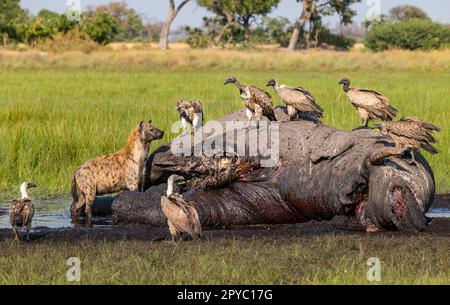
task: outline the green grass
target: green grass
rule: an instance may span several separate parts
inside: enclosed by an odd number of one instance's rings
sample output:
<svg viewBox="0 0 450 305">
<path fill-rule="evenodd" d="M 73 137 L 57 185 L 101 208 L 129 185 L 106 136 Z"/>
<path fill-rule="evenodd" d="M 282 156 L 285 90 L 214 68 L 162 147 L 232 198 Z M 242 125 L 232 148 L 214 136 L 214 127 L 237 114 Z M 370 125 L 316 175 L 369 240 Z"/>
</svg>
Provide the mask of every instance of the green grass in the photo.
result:
<svg viewBox="0 0 450 305">
<path fill-rule="evenodd" d="M 349 77 L 355 86 L 377 89 L 389 97 L 393 105 L 400 111 L 399 116 L 419 116 L 440 126 L 443 131 L 437 135 L 439 154 L 433 155 L 425 154 L 435 173 L 438 192 L 450 192 L 450 132 L 449 100 L 450 92 L 450 74 L 443 72 L 398 72 L 387 70 L 376 72 L 328 72 L 325 68 L 319 72 L 285 71 L 214 70 L 198 69 L 191 70 L 181 69 L 140 71 L 131 69 L 119 71 L 74 69 L 65 70 L 61 69 L 27 70 L 23 68 L 18 70 L 1 70 L 0 76 L 0 193 L 5 197 L 16 191 L 22 181 L 32 181 L 40 185 L 39 195 L 69 194 L 71 178 L 76 168 L 87 159 L 116 151 L 125 143 L 128 133 L 141 120 L 151 117 L 157 126 L 167 132 L 164 139 L 153 144 L 152 149 L 170 140 L 174 135 L 170 133 L 170 125 L 178 119 L 174 106 L 178 99 L 199 99 L 203 101 L 207 120 L 215 119 L 243 106 L 236 88 L 223 85 L 223 81 L 231 74 L 237 75 L 243 82 L 263 86 L 268 79 L 276 78 L 283 83 L 301 85 L 311 90 L 325 110 L 324 123 L 347 130 L 359 125 L 359 119 L 356 110 L 347 102 L 341 87 L 336 84 L 343 77 Z M 276 103 L 281 104 L 277 97 Z"/>
<path fill-rule="evenodd" d="M 313 236 L 306 237 L 242 239 L 216 239 L 212 241 L 173 244 L 169 242 L 151 243 L 147 241 L 121 240 L 115 242 L 101 241 L 93 241 L 86 238 L 79 241 L 38 241 L 28 244 L 18 244 L 8 239 L 0 243 L 2 254 L 0 258 L 0 284 L 67 284 L 66 275 L 68 268 L 66 262 L 69 257 L 77 257 L 81 259 L 81 284 L 441 284 L 450 283 L 450 264 L 448 258 L 448 237 L 431 236 L 403 237 L 333 235 Z M 369 257 L 379 257 L 381 264 L 381 282 L 368 282 L 366 275 L 368 270 L 367 261 Z"/>
</svg>

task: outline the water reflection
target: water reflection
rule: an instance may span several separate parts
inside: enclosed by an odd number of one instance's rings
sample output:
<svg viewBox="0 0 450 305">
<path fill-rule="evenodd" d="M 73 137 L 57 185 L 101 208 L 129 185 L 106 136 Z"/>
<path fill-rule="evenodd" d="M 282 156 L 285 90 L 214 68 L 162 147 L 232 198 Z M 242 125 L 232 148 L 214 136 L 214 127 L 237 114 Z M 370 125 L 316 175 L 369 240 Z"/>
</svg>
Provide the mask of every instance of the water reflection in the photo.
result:
<svg viewBox="0 0 450 305">
<path fill-rule="evenodd" d="M 35 208 L 35 213 L 32 224 L 32 228 L 37 229 L 42 227 L 54 229 L 61 228 L 97 227 L 107 227 L 112 225 L 112 221 L 110 217 L 94 217 L 92 223 L 88 224 L 82 217 L 73 224 L 70 213 L 71 197 L 56 197 L 56 198 L 37 200 L 33 200 Z M 0 228 L 10 228 L 8 213 L 10 202 L 0 202 Z"/>
<path fill-rule="evenodd" d="M 35 230 L 43 227 L 55 229 L 60 228 L 100 227 L 107 227 L 112 226 L 112 222 L 111 217 L 94 217 L 91 224 L 87 223 L 86 218 L 78 218 L 77 223 L 73 223 L 69 211 L 72 199 L 69 197 L 58 197 L 44 200 L 34 200 L 35 210 L 32 226 Z M 10 228 L 8 213 L 10 202 L 0 202 L 0 229 L 5 228 Z M 450 218 L 450 207 L 431 208 L 425 216 L 432 218 L 439 218 L 441 217 Z"/>
</svg>

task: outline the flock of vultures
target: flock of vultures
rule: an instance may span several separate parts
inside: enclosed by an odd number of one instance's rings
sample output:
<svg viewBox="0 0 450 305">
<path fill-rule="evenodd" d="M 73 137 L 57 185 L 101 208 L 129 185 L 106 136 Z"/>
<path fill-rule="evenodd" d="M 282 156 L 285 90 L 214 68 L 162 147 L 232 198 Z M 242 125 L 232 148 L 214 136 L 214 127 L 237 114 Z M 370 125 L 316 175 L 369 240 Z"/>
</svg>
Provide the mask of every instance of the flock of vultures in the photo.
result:
<svg viewBox="0 0 450 305">
<path fill-rule="evenodd" d="M 78 168 L 73 178 L 72 185 L 73 203 L 71 207 L 72 217 L 86 216 L 89 221 L 92 217 L 92 208 L 96 195 L 110 194 L 124 190 L 136 191 L 142 176 L 151 141 L 155 139 L 161 139 L 164 133 L 153 125 L 151 121 L 142 122 L 131 132 L 126 145 L 122 149 L 111 155 L 91 159 Z M 431 153 L 438 153 L 432 144 L 437 142 L 432 133 L 432 131 L 440 132 L 439 128 L 418 118 L 403 118 L 394 122 L 397 110 L 389 104 L 389 99 L 377 92 L 369 89 L 351 88 L 349 79 L 342 79 L 339 83 L 343 88 L 349 101 L 358 111 L 362 124 L 356 129 L 367 128 L 370 120 L 380 119 L 381 122 L 369 128 L 381 130 L 381 135 L 390 137 L 398 148 L 411 155 L 410 163 L 415 165 L 414 150 L 422 148 Z M 194 206 L 185 200 L 182 191 L 187 182 L 181 175 L 171 175 L 167 182 L 167 195 L 161 197 L 161 206 L 163 214 L 167 217 L 168 226 L 173 241 L 186 237 L 194 239 L 202 239 L 202 230 L 198 214 Z M 266 82 L 285 103 L 291 120 L 300 120 L 303 113 L 314 117 L 317 122 L 322 117 L 324 110 L 318 105 L 314 96 L 304 88 L 279 84 L 275 79 Z M 276 121 L 271 94 L 255 86 L 247 86 L 238 81 L 236 77 L 229 77 L 224 84 L 233 84 L 238 88 L 245 107 L 248 121 L 254 117 L 258 122 L 263 116 L 272 121 Z M 10 222 L 15 234 L 15 238 L 19 240 L 18 229 L 26 228 L 26 239 L 28 240 L 35 207 L 28 196 L 28 189 L 36 187 L 35 184 L 24 182 L 20 187 L 22 198 L 12 202 L 9 212 Z M 176 106 L 185 130 L 191 125 L 195 133 L 203 124 L 203 111 L 201 101 L 179 101 Z"/>
</svg>

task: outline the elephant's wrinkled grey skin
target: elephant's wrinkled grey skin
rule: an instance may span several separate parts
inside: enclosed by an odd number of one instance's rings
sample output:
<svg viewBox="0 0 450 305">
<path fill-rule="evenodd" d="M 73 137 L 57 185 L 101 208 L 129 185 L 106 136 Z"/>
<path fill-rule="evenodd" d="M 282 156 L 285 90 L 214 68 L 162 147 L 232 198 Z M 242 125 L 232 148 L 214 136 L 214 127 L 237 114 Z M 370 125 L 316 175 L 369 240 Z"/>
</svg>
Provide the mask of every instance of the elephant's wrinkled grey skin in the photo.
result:
<svg viewBox="0 0 450 305">
<path fill-rule="evenodd" d="M 425 228 L 426 220 L 424 215 L 432 203 L 435 190 L 433 173 L 426 160 L 421 155 L 417 155 L 418 164 L 410 164 L 408 154 L 394 147 L 392 142 L 372 130 L 342 131 L 309 120 L 289 121 L 284 107 L 278 107 L 275 112 L 279 122 L 280 143 L 279 147 L 280 159 L 274 168 L 260 168 L 259 158 L 236 157 L 228 170 L 217 170 L 218 158 L 186 157 L 173 155 L 168 146 L 162 146 L 149 157 L 145 185 L 147 195 L 128 193 L 118 197 L 113 204 L 113 218 L 116 223 L 138 222 L 156 226 L 165 225 L 159 206 L 159 193 L 163 190 L 165 181 L 170 174 L 181 174 L 190 180 L 191 190 L 184 195 L 197 207 L 203 226 L 211 228 L 259 224 L 278 224 L 330 219 L 336 215 L 355 216 L 368 231 L 384 229 L 396 229 L 407 232 L 418 232 Z M 220 119 L 221 123 L 232 120 L 246 120 L 244 111 L 238 111 Z M 134 212 L 128 210 L 133 208 L 132 201 L 142 201 Z"/>
</svg>

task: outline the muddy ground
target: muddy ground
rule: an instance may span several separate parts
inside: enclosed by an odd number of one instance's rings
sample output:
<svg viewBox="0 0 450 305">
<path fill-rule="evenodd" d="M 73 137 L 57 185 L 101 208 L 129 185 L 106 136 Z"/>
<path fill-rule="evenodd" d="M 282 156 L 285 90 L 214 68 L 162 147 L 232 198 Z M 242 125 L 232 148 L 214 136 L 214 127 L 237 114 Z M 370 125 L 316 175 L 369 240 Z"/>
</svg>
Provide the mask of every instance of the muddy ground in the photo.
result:
<svg viewBox="0 0 450 305">
<path fill-rule="evenodd" d="M 404 236 L 405 234 L 394 231 L 390 231 L 374 233 L 366 233 L 363 227 L 358 222 L 339 216 L 330 221 L 310 221 L 305 223 L 281 225 L 264 225 L 237 227 L 231 230 L 204 230 L 204 234 L 208 239 L 227 238 L 233 239 L 261 237 L 287 238 L 314 235 L 351 235 L 372 234 L 390 236 Z M 83 228 L 51 229 L 44 227 L 35 228 L 32 234 L 31 239 L 36 242 L 43 241 L 62 241 L 88 239 L 89 240 L 104 240 L 108 241 L 123 240 L 134 240 L 157 241 L 169 240 L 168 228 L 155 228 L 143 226 L 126 225 L 116 225 L 111 227 Z M 450 237 L 450 218 L 434 218 L 429 224 L 426 230 L 419 235 Z M 450 194 L 436 196 L 433 206 L 437 208 L 450 207 Z M 13 237 L 11 229 L 0 229 L 0 242 Z"/>
</svg>

